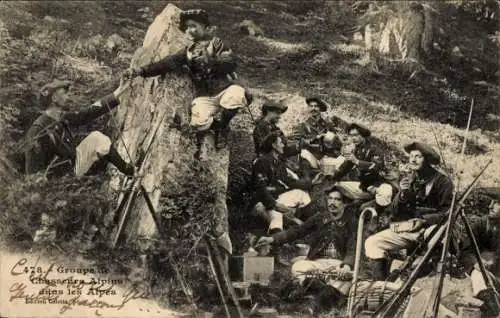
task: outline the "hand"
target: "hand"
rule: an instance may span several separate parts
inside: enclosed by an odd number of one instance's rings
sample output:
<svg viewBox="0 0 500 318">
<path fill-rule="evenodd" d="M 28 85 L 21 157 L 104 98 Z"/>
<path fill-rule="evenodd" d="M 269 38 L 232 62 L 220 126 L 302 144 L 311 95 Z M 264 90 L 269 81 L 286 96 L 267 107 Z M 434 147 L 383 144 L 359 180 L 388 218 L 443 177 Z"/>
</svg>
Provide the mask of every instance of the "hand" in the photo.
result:
<svg viewBox="0 0 500 318">
<path fill-rule="evenodd" d="M 421 229 L 426 223 L 427 222 L 423 219 L 419 218 L 413 218 L 415 219 L 410 219 L 410 221 L 414 222 L 415 226 L 413 231 L 417 231 Z"/>
<path fill-rule="evenodd" d="M 369 186 L 367 189 L 367 193 L 368 192 L 372 194 L 375 195 L 377 191 L 377 187 L 373 186 Z"/>
<path fill-rule="evenodd" d="M 411 185 L 411 179 L 407 177 L 403 178 L 402 178 L 399 184 L 400 186 L 401 191 L 406 191 L 410 189 Z"/>
<path fill-rule="evenodd" d="M 123 79 L 127 79 L 128 80 L 133 78 L 139 76 L 140 70 L 137 68 L 129 68 L 123 72 L 122 77 Z"/>
<path fill-rule="evenodd" d="M 273 237 L 268 237 L 264 236 L 260 238 L 255 245 L 254 248 L 258 248 L 266 246 L 272 244 L 274 241 Z"/>
<path fill-rule="evenodd" d="M 130 81 L 125 81 L 121 80 L 120 83 L 120 85 L 113 93 L 116 98 L 119 98 L 130 86 Z"/>
<path fill-rule="evenodd" d="M 340 271 L 345 272 L 351 272 L 352 270 L 350 266 L 346 264 L 341 264 L 340 268 L 339 266 Z"/>
</svg>

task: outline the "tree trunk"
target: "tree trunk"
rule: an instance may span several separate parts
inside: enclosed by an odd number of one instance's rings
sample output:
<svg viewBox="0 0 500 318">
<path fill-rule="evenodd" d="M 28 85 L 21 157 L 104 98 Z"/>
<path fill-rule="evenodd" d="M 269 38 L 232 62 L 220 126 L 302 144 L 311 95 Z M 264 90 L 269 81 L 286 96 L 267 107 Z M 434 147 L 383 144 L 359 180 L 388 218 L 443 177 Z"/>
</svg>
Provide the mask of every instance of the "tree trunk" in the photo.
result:
<svg viewBox="0 0 500 318">
<path fill-rule="evenodd" d="M 145 152 L 152 140 L 152 145 L 149 150 L 150 155 L 146 159 L 141 184 L 145 187 L 156 210 L 158 210 L 160 199 L 175 196 L 185 191 L 203 191 L 206 185 L 200 183 L 197 188 L 183 189 L 181 181 L 191 174 L 190 168 L 193 164 L 196 145 L 192 138 L 181 133 L 179 129 L 173 127 L 174 116 L 179 116 L 184 123 L 188 123 L 188 113 L 194 94 L 192 80 L 186 75 L 168 74 L 164 77 L 144 78 L 134 78 L 129 94 L 123 98 L 117 114 L 118 128 L 117 147 L 121 155 L 130 160 L 127 153 L 133 158 L 137 158 L 140 151 Z M 170 4 L 156 18 L 148 30 L 142 46 L 135 53 L 131 63 L 133 67 L 141 66 L 158 60 L 187 46 L 190 42 L 178 28 L 180 9 Z M 216 236 L 228 231 L 227 218 L 226 195 L 229 152 L 225 149 L 215 152 L 213 135 L 208 135 L 203 143 L 212 146 L 208 162 L 203 163 L 207 177 L 211 177 L 215 204 L 211 207 L 206 204 L 207 210 L 198 213 L 212 213 L 212 231 Z M 141 249 L 150 247 L 148 239 L 153 237 L 157 230 L 144 199 L 140 194 L 134 202 L 122 234 L 126 241 L 137 243 Z M 111 187 L 118 190 L 123 182 L 121 175 L 115 175 L 110 182 Z"/>
<path fill-rule="evenodd" d="M 432 40 L 432 26 L 431 21 L 426 21 L 426 15 L 422 6 L 418 5 L 412 5 L 400 11 L 396 15 L 389 18 L 382 32 L 379 47 L 379 52 L 392 58 L 401 59 L 408 59 L 420 61 L 422 49 L 426 53 Z"/>
</svg>

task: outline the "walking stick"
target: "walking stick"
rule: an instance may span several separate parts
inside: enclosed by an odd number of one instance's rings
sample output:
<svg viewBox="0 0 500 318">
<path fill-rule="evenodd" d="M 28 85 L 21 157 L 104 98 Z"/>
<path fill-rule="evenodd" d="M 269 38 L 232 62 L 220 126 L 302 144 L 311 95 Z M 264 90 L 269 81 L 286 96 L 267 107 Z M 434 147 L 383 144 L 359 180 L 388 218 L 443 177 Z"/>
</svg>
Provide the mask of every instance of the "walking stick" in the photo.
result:
<svg viewBox="0 0 500 318">
<path fill-rule="evenodd" d="M 358 224 L 357 236 L 356 241 L 356 253 L 355 258 L 354 271 L 352 281 L 352 286 L 349 293 L 348 304 L 348 312 L 350 318 L 354 317 L 353 309 L 355 300 L 357 285 L 358 276 L 360 267 L 362 250 L 363 236 L 364 219 L 366 213 L 370 213 L 370 218 L 376 217 L 378 212 L 373 208 L 369 207 L 364 209 L 361 213 L 360 218 Z"/>
</svg>

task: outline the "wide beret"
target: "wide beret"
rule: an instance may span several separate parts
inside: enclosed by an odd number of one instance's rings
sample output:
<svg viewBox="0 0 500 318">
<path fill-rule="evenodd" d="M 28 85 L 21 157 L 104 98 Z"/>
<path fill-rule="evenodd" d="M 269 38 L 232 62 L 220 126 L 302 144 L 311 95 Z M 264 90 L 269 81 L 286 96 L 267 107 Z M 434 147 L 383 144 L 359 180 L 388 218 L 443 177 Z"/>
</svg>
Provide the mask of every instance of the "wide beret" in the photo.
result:
<svg viewBox="0 0 500 318">
<path fill-rule="evenodd" d="M 439 154 L 430 146 L 424 143 L 418 142 L 413 142 L 404 146 L 404 150 L 408 153 L 409 153 L 413 150 L 419 150 L 423 155 L 426 159 L 428 163 L 433 164 L 439 164 L 441 160 Z"/>
<path fill-rule="evenodd" d="M 365 126 L 361 124 L 357 123 L 353 123 L 349 124 L 346 130 L 346 131 L 348 134 L 350 130 L 355 129 L 364 137 L 368 137 L 371 135 L 371 131 Z"/>
<path fill-rule="evenodd" d="M 319 97 L 315 96 L 310 97 L 306 98 L 306 102 L 310 107 L 312 102 L 316 102 L 317 104 L 317 106 L 321 112 L 327 111 L 328 107 L 328 104 L 323 100 Z"/>
</svg>

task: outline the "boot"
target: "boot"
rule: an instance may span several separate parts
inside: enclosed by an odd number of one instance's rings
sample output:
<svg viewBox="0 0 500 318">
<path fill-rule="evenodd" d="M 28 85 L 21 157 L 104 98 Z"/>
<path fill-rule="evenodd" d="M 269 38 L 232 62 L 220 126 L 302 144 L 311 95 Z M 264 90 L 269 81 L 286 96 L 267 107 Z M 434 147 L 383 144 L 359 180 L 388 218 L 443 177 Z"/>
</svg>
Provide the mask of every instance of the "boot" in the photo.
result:
<svg viewBox="0 0 500 318">
<path fill-rule="evenodd" d="M 385 281 L 388 276 L 389 269 L 389 265 L 387 260 L 385 259 L 376 259 L 372 260 L 372 279 L 375 281 Z"/>
<path fill-rule="evenodd" d="M 212 127 L 215 133 L 215 145 L 217 149 L 221 149 L 227 146 L 228 136 L 230 130 L 229 126 L 231 119 L 237 114 L 237 109 L 223 109 L 220 115 L 220 119 L 215 119 Z"/>
<path fill-rule="evenodd" d="M 195 159 L 200 161 L 204 161 L 209 158 L 208 157 L 207 148 L 204 144 L 204 138 L 207 131 L 198 131 L 196 134 L 196 140 L 197 150 L 194 155 Z"/>
<path fill-rule="evenodd" d="M 131 164 L 125 162 L 118 152 L 115 147 L 111 146 L 109 152 L 107 156 L 108 161 L 114 165 L 118 170 L 126 175 L 133 176 L 134 174 L 134 166 Z"/>
</svg>

